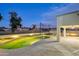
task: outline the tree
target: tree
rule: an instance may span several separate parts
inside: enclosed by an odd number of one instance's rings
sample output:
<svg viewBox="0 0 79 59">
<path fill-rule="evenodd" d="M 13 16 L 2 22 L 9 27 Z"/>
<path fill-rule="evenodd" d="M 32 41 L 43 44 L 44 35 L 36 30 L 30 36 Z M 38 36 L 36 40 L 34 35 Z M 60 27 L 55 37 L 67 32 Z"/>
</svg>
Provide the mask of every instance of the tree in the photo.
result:
<svg viewBox="0 0 79 59">
<path fill-rule="evenodd" d="M 22 26 L 21 23 L 21 19 L 22 21 L 21 17 L 18 17 L 18 14 L 15 12 L 10 12 L 10 21 L 11 31 L 14 32 L 15 32 L 18 27 L 22 28 L 20 27 Z"/>
<path fill-rule="evenodd" d="M 17 23 L 18 21 L 17 25 L 21 28 L 22 26 L 21 21 L 22 21 L 21 17 L 18 17 L 18 19 Z"/>
<path fill-rule="evenodd" d="M 0 12 L 0 21 L 1 21 L 3 17 L 2 16 Z"/>
<path fill-rule="evenodd" d="M 36 27 L 36 25 L 34 23 L 32 26 L 32 29 L 35 29 Z"/>
</svg>

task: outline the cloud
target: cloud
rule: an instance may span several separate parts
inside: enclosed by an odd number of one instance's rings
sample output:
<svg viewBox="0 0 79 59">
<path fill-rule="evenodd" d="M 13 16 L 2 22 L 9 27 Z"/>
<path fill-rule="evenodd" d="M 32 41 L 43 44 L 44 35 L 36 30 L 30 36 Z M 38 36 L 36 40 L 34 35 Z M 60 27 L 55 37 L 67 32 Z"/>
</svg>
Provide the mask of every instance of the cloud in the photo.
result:
<svg viewBox="0 0 79 59">
<path fill-rule="evenodd" d="M 74 4 L 69 4 L 66 6 L 60 7 L 62 8 L 58 7 L 53 8 L 52 6 L 53 10 L 52 11 L 44 13 L 43 16 L 51 16 L 55 15 L 53 16 L 63 14 L 75 11 L 79 10 L 79 4 L 77 3 L 72 3 Z"/>
<path fill-rule="evenodd" d="M 59 15 L 72 12 L 74 11 L 78 11 L 79 9 L 79 4 L 77 3 L 71 3 L 73 4 L 68 4 L 64 6 L 58 7 L 60 6 L 53 7 L 49 7 L 53 10 L 50 10 L 50 11 L 43 14 L 42 15 L 44 21 L 45 19 L 47 23 L 48 22 L 54 25 L 56 25 L 56 15 Z"/>
</svg>

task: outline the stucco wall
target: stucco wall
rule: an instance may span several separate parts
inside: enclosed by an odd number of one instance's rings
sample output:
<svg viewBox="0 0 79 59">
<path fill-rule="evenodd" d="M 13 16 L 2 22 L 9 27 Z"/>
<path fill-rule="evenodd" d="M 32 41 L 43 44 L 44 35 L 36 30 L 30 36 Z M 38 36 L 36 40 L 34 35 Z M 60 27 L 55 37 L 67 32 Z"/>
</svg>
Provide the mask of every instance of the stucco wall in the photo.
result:
<svg viewBox="0 0 79 59">
<path fill-rule="evenodd" d="M 60 16 L 57 17 L 57 24 L 61 26 L 61 25 L 65 26 L 63 25 L 79 25 L 79 12 L 75 12 L 77 13 L 73 13 Z"/>
<path fill-rule="evenodd" d="M 61 41 L 61 36 L 60 32 L 62 32 L 60 30 L 61 26 L 72 25 L 79 25 L 79 12 L 76 12 L 72 13 L 66 14 L 58 16 L 57 17 L 57 40 L 61 42 L 62 40 Z"/>
</svg>

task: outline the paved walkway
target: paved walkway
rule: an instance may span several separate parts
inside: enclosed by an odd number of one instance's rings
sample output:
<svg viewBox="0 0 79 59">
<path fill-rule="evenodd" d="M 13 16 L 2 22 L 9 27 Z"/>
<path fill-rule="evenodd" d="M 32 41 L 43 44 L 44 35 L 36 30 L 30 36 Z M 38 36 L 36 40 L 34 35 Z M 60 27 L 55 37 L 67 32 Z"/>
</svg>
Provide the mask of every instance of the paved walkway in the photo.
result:
<svg viewBox="0 0 79 59">
<path fill-rule="evenodd" d="M 38 42 L 32 45 L 32 46 L 28 46 L 29 47 L 19 48 L 19 49 L 11 49 L 11 50 L 7 50 L 7 49 L 0 49 L 0 55 L 1 55 L 3 56 L 6 55 L 6 56 L 72 56 L 72 55 L 79 55 L 79 50 L 75 50 L 75 52 L 73 50 L 72 51 L 70 51 L 70 48 L 66 47 L 62 44 L 60 42 L 53 42 L 52 40 L 45 39 L 40 41 L 40 42 Z M 73 48 L 72 49 L 73 49 Z"/>
</svg>

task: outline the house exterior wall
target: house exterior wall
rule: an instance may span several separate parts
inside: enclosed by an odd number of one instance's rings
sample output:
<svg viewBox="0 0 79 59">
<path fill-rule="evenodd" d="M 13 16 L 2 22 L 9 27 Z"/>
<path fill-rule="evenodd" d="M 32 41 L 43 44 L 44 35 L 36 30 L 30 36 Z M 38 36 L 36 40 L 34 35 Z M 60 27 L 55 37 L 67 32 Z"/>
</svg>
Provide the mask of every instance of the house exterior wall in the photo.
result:
<svg viewBox="0 0 79 59">
<path fill-rule="evenodd" d="M 57 19 L 58 23 L 56 23 L 60 25 L 60 26 L 64 25 L 62 26 L 67 25 L 79 25 L 79 12 L 75 12 L 77 13 L 65 14 L 67 15 L 58 16 Z"/>
<path fill-rule="evenodd" d="M 65 26 L 72 25 L 72 26 L 75 25 L 79 25 L 79 12 L 75 12 L 73 13 L 66 14 L 58 16 L 57 17 L 57 38 L 59 42 L 60 38 L 60 30 L 61 26 Z"/>
</svg>

